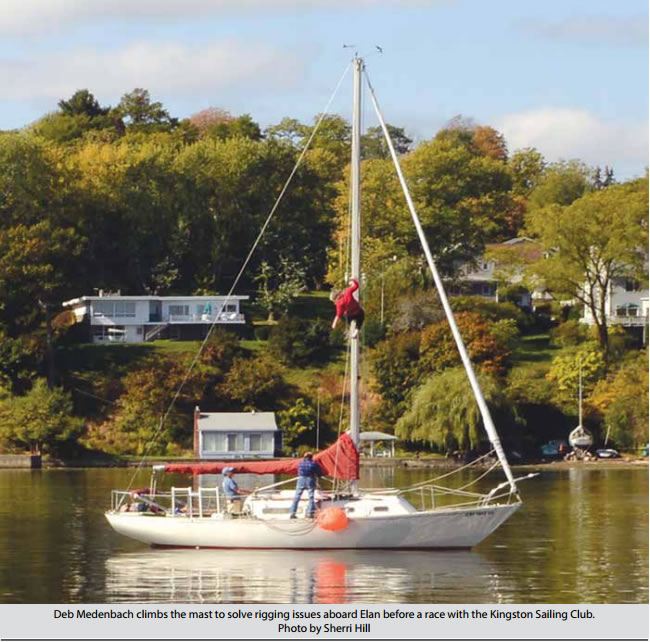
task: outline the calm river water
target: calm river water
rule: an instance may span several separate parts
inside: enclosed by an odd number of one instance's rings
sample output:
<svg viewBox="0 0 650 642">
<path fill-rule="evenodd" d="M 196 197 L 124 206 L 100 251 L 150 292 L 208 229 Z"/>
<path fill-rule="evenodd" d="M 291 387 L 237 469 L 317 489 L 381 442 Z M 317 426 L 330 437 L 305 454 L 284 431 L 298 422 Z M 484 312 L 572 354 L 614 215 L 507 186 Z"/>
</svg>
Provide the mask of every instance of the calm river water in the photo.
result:
<svg viewBox="0 0 650 642">
<path fill-rule="evenodd" d="M 126 487 L 133 471 L 122 469 L 98 469 L 27 471 L 0 471 L 0 603 L 109 603 L 113 602 L 250 603 L 648 603 L 648 473 L 647 468 L 590 465 L 546 471 L 521 485 L 524 508 L 473 551 L 418 552 L 172 551 L 153 550 L 113 533 L 103 516 L 112 488 Z M 432 476 L 431 472 L 384 468 L 363 470 L 362 486 L 403 486 Z M 133 486 L 148 486 L 148 475 L 143 473 Z M 177 478 L 174 484 L 187 486 L 187 478 Z"/>
</svg>

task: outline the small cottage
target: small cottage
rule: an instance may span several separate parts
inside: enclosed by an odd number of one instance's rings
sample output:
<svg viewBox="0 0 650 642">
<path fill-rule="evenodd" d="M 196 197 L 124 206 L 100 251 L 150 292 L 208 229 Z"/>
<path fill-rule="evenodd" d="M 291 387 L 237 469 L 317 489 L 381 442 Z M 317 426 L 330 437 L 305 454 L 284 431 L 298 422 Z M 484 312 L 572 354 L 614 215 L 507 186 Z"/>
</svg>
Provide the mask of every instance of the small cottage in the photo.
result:
<svg viewBox="0 0 650 642">
<path fill-rule="evenodd" d="M 194 414 L 194 456 L 200 459 L 242 459 L 274 457 L 281 447 L 281 432 L 277 427 L 274 412 L 202 412 L 197 405 Z"/>
</svg>

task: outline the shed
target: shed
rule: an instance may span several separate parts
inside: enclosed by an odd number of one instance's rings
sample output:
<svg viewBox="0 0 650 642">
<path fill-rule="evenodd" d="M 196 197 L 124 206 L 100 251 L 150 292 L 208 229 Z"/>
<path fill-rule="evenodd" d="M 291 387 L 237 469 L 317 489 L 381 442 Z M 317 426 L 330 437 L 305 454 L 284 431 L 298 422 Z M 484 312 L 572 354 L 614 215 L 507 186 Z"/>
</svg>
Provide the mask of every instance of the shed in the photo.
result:
<svg viewBox="0 0 650 642">
<path fill-rule="evenodd" d="M 265 458 L 273 457 L 280 448 L 281 431 L 277 428 L 274 412 L 201 412 L 197 405 L 194 414 L 194 450 L 196 458 L 205 459 L 224 459 Z"/>
<path fill-rule="evenodd" d="M 360 442 L 370 442 L 370 456 L 374 458 L 374 444 L 378 441 L 389 441 L 391 446 L 391 457 L 395 457 L 395 441 L 398 439 L 393 435 L 376 431 L 360 432 Z"/>
</svg>

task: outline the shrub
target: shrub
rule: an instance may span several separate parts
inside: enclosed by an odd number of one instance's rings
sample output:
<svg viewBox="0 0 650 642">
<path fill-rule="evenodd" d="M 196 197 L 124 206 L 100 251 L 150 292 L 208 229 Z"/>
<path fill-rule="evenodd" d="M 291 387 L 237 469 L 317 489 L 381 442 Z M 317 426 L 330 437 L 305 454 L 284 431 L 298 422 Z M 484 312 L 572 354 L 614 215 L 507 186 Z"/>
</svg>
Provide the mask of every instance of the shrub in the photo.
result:
<svg viewBox="0 0 650 642">
<path fill-rule="evenodd" d="M 266 341 L 269 337 L 272 330 L 272 326 L 266 325 L 263 325 L 254 327 L 254 336 L 257 341 Z"/>
<path fill-rule="evenodd" d="M 473 363 L 485 370 L 497 374 L 503 374 L 512 351 L 503 337 L 511 334 L 512 325 L 496 326 L 477 313 L 463 312 L 456 315 L 457 324 L 469 355 Z M 460 356 L 449 325 L 445 322 L 432 324 L 423 331 L 420 346 L 420 371 L 427 374 L 460 364 Z"/>
<path fill-rule="evenodd" d="M 270 332 L 268 342 L 269 351 L 275 358 L 287 364 L 303 366 L 312 361 L 325 359 L 330 349 L 330 328 L 328 323 L 322 320 L 308 321 L 296 319 L 282 319 Z"/>
<path fill-rule="evenodd" d="M 587 327 L 576 320 L 568 320 L 550 330 L 551 340 L 551 344 L 558 347 L 563 347 L 576 346 L 583 342 L 587 339 L 588 331 Z"/>
</svg>

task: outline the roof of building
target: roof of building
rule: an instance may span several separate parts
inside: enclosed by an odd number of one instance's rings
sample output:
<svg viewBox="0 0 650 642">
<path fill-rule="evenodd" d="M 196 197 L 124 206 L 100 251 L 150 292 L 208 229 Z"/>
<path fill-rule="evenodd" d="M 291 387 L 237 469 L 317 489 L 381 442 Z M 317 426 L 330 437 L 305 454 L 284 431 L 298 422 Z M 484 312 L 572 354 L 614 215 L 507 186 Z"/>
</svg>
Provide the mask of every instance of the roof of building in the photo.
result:
<svg viewBox="0 0 650 642">
<path fill-rule="evenodd" d="M 376 431 L 368 431 L 360 433 L 360 441 L 375 441 L 388 440 L 393 441 L 398 439 L 393 435 Z"/>
<path fill-rule="evenodd" d="M 83 296 L 66 301 L 61 304 L 64 306 L 72 306 L 81 304 L 86 302 L 101 301 L 159 301 L 163 302 L 178 301 L 188 301 L 204 302 L 227 298 L 230 300 L 249 300 L 249 295 L 232 295 L 228 297 L 225 295 L 208 295 L 194 296 L 190 295 L 166 296 L 140 295 L 142 296 L 132 295 L 123 295 L 111 294 L 100 296 Z"/>
<path fill-rule="evenodd" d="M 230 432 L 233 431 L 278 431 L 274 412 L 215 412 L 209 413 L 199 412 L 198 427 L 200 431 L 204 430 Z"/>
</svg>

